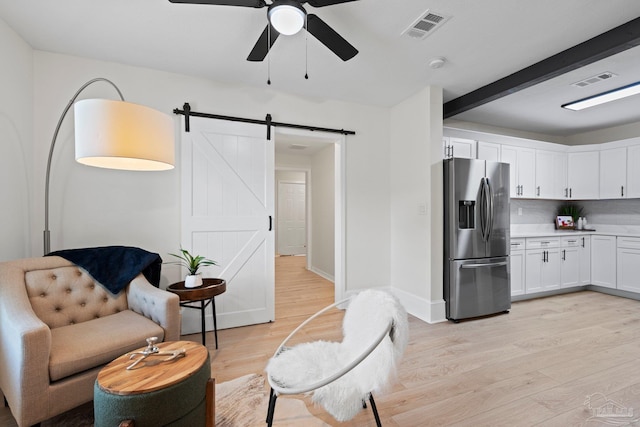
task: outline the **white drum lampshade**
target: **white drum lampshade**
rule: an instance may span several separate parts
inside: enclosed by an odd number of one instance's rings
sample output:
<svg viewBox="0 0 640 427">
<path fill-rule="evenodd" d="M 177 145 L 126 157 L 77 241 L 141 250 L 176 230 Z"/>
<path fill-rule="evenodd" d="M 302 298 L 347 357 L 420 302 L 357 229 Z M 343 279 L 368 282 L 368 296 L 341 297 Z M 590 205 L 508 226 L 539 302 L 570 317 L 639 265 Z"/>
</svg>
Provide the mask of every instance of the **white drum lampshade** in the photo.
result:
<svg viewBox="0 0 640 427">
<path fill-rule="evenodd" d="M 126 170 L 155 171 L 172 169 L 175 163 L 174 140 L 174 123 L 168 115 L 148 107 L 123 101 L 100 99 L 86 99 L 74 103 L 75 125 L 75 151 L 76 161 L 86 165 L 105 168 Z"/>
</svg>

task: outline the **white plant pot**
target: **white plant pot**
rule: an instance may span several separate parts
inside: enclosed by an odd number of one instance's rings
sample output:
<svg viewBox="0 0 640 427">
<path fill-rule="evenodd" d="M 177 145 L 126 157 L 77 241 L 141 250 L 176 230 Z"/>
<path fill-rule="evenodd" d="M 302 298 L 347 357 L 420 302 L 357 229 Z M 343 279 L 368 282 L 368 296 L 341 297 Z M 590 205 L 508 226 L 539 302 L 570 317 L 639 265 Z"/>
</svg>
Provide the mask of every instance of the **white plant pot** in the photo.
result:
<svg viewBox="0 0 640 427">
<path fill-rule="evenodd" d="M 185 288 L 193 288 L 201 286 L 203 283 L 202 276 L 199 272 L 199 274 L 193 275 L 187 275 L 185 278 Z"/>
</svg>

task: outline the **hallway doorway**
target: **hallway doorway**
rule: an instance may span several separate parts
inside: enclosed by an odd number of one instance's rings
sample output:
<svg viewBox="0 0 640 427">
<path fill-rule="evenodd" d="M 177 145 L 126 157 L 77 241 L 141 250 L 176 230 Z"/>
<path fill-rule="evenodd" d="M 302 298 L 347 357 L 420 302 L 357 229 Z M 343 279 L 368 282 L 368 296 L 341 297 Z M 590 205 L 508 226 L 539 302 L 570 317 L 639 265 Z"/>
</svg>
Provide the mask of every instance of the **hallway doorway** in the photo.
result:
<svg viewBox="0 0 640 427">
<path fill-rule="evenodd" d="M 276 238 L 276 253 L 282 255 L 293 255 L 297 258 L 303 258 L 302 262 L 306 269 L 333 284 L 333 301 L 343 298 L 344 290 L 344 182 L 344 136 L 293 129 L 276 130 L 274 137 L 275 147 L 275 168 L 276 210 L 275 214 Z M 279 262 L 276 257 L 276 282 L 278 277 Z M 310 292 L 307 297 L 313 297 Z"/>
</svg>

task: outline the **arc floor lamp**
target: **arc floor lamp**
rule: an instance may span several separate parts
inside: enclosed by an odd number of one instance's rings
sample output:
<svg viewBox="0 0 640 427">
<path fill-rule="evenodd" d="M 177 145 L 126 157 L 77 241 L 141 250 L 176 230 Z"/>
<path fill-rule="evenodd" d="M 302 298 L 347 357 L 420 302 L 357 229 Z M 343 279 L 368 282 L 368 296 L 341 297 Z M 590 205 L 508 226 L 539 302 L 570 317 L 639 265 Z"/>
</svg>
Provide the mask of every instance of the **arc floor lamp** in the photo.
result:
<svg viewBox="0 0 640 427">
<path fill-rule="evenodd" d="M 168 170 L 173 168 L 175 159 L 173 121 L 170 116 L 145 106 L 126 102 L 119 88 L 107 78 L 95 78 L 85 83 L 74 95 L 66 106 L 58 122 L 52 139 L 47 163 L 45 187 L 45 229 L 43 234 L 45 255 L 50 252 L 49 207 L 49 190 L 51 163 L 56 140 L 62 123 L 70 108 L 74 105 L 75 123 L 75 157 L 78 162 L 87 165 L 111 169 L 153 171 Z M 120 100 L 94 99 L 87 99 L 76 102 L 78 97 L 85 88 L 96 82 L 105 82 L 111 85 L 118 93 Z"/>
</svg>

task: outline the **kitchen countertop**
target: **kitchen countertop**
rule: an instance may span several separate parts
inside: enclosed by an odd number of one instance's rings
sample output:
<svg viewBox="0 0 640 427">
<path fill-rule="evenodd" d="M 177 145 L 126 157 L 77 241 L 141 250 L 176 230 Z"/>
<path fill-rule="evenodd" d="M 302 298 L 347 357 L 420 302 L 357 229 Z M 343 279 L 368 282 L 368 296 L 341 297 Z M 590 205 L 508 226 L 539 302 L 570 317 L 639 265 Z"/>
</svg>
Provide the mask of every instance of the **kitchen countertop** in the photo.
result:
<svg viewBox="0 0 640 427">
<path fill-rule="evenodd" d="M 640 226 L 610 225 L 604 225 L 590 224 L 588 230 L 556 230 L 553 225 L 541 224 L 512 224 L 510 232 L 510 238 L 555 237 L 586 235 L 610 235 L 624 237 L 640 237 Z"/>
</svg>

